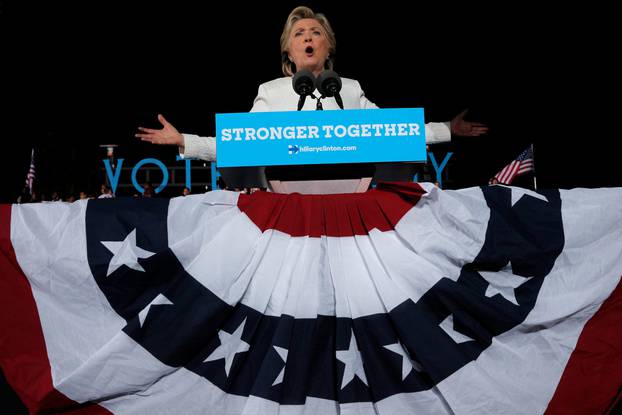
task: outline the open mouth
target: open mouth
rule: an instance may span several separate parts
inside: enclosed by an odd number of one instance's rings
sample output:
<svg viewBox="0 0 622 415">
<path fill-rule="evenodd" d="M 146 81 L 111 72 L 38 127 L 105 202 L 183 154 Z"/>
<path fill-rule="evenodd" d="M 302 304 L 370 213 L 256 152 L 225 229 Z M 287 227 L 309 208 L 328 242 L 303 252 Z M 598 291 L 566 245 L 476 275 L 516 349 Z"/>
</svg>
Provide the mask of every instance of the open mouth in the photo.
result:
<svg viewBox="0 0 622 415">
<path fill-rule="evenodd" d="M 307 46 L 305 49 L 305 53 L 309 55 L 312 55 L 314 51 L 313 47 L 311 46 Z"/>
</svg>

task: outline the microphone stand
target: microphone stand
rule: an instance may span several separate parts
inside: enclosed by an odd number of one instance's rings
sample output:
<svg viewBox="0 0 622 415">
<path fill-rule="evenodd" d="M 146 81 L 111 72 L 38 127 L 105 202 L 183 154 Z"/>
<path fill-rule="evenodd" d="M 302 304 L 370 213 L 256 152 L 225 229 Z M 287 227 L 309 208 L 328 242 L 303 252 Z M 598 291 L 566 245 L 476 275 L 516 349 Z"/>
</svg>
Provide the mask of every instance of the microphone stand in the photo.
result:
<svg viewBox="0 0 622 415">
<path fill-rule="evenodd" d="M 339 107 L 343 110 L 344 108 L 342 99 L 338 91 L 337 90 L 334 94 L 334 97 Z"/>
<path fill-rule="evenodd" d="M 316 106 L 316 110 L 323 110 L 323 106 L 321 102 L 321 99 L 326 98 L 322 95 L 321 97 L 316 97 L 315 94 L 311 93 L 310 96 L 317 101 Z M 298 107 L 297 110 L 300 111 L 304 105 L 306 95 L 301 95 L 298 103 Z"/>
<path fill-rule="evenodd" d="M 317 100 L 316 109 L 317 110 L 323 110 L 323 104 L 322 106 L 321 99 L 323 99 L 327 97 L 323 95 L 319 98 L 312 94 L 311 96 Z M 338 92 L 334 94 L 334 97 L 338 105 L 341 109 L 344 109 L 342 100 Z"/>
<path fill-rule="evenodd" d="M 321 97 L 317 98 L 313 95 L 313 96 L 317 101 L 316 110 L 323 110 L 323 107 L 321 102 L 322 101 L 320 100 L 324 98 L 323 94 Z"/>
</svg>

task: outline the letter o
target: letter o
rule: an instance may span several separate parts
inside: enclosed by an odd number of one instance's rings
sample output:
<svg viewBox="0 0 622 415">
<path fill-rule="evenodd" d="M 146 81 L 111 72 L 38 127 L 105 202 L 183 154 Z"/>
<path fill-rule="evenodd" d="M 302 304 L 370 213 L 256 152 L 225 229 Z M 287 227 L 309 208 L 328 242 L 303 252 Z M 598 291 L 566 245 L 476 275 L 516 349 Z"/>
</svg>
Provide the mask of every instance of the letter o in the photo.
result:
<svg viewBox="0 0 622 415">
<path fill-rule="evenodd" d="M 269 132 L 267 128 L 263 127 L 260 127 L 256 132 L 256 136 L 261 140 L 266 140 L 269 136 Z"/>
<path fill-rule="evenodd" d="M 139 193 L 143 194 L 145 189 L 141 186 L 140 186 L 136 180 L 136 174 L 140 167 L 141 167 L 145 164 L 149 163 L 157 165 L 161 169 L 163 173 L 163 179 L 161 184 L 155 189 L 155 193 L 158 193 L 166 187 L 168 180 L 168 172 L 165 165 L 160 161 L 156 159 L 152 158 L 147 158 L 139 161 L 136 165 L 132 170 L 131 177 L 132 183 L 134 187 Z"/>
<path fill-rule="evenodd" d="M 334 132 L 335 136 L 340 138 L 345 136 L 346 134 L 346 127 L 342 125 L 337 125 L 336 127 L 335 125 Z"/>
</svg>

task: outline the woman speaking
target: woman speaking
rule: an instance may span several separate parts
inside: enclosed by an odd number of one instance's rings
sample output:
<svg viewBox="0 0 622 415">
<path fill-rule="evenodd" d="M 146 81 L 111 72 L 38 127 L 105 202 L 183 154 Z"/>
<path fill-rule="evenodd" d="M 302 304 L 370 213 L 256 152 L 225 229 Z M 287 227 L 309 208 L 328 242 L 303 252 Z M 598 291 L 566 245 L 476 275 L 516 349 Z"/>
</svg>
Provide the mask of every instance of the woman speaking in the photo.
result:
<svg viewBox="0 0 622 415">
<path fill-rule="evenodd" d="M 292 76 L 302 70 L 310 71 L 317 77 L 326 69 L 333 69 L 333 60 L 336 49 L 335 35 L 327 18 L 322 13 L 314 13 L 309 7 L 297 7 L 289 14 L 280 38 L 283 77 L 261 84 L 251 112 L 274 111 L 291 111 L 297 109 L 299 96 L 292 87 Z M 216 141 L 214 137 L 202 137 L 191 134 L 182 134 L 160 114 L 157 118 L 164 128 L 154 129 L 139 127 L 140 132 L 135 134 L 137 138 L 156 144 L 178 145 L 182 157 L 212 161 L 216 160 Z M 464 120 L 465 110 L 449 122 L 426 124 L 426 143 L 437 143 L 450 141 L 452 134 L 467 136 L 476 136 L 486 133 L 488 129 L 484 124 Z M 340 95 L 345 109 L 374 109 L 378 107 L 366 97 L 358 81 L 341 77 L 342 85 Z M 322 102 L 323 109 L 334 110 L 340 107 L 334 97 L 326 97 Z M 307 99 L 301 110 L 315 110 L 317 103 Z"/>
</svg>

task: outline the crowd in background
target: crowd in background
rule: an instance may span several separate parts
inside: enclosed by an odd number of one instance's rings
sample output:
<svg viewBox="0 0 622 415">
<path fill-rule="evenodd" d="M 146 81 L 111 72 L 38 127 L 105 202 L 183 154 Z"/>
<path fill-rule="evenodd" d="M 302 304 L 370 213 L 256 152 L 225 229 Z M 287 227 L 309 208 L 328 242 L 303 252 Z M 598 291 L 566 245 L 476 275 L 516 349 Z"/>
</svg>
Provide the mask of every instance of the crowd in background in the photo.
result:
<svg viewBox="0 0 622 415">
<path fill-rule="evenodd" d="M 102 184 L 98 194 L 89 193 L 83 190 L 79 191 L 77 195 L 71 194 L 64 195 L 59 191 L 52 191 L 49 195 L 45 193 L 40 193 L 35 189 L 31 190 L 26 186 L 16 200 L 17 204 L 26 203 L 51 202 L 66 202 L 71 203 L 78 200 L 91 199 L 115 198 L 116 196 L 111 187 L 107 184 Z M 257 191 L 266 191 L 266 188 L 228 188 L 223 180 L 218 180 L 219 189 L 233 191 L 247 194 L 251 194 Z M 136 198 L 151 198 L 157 195 L 153 186 L 150 182 L 143 185 L 143 193 L 134 192 L 132 196 Z M 183 187 L 179 193 L 173 196 L 186 196 L 191 194 L 191 189 L 187 187 Z"/>
</svg>

